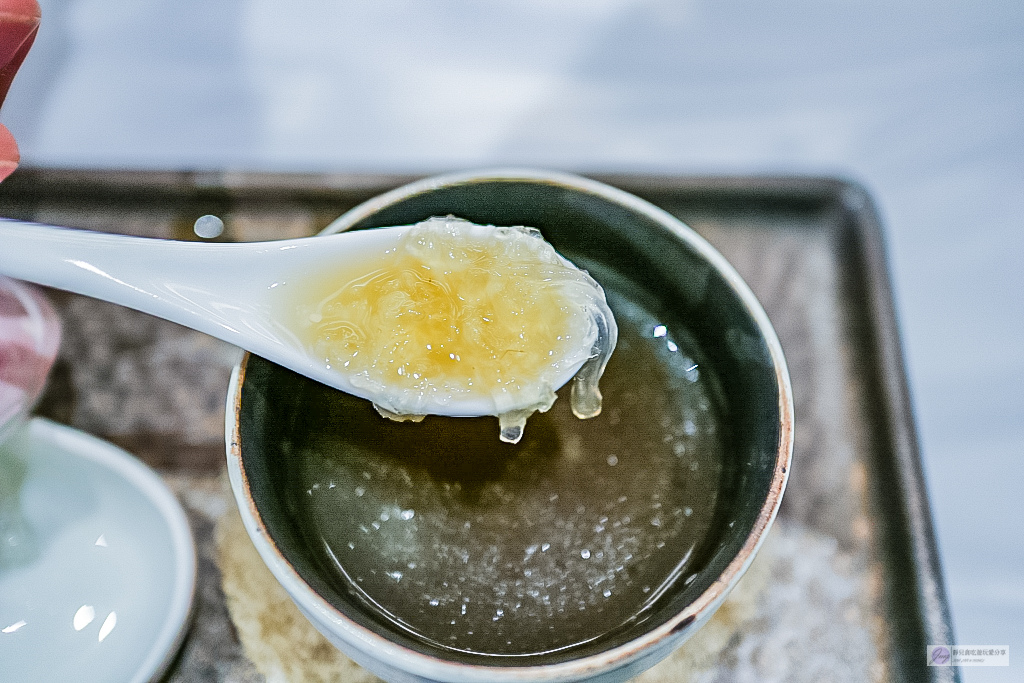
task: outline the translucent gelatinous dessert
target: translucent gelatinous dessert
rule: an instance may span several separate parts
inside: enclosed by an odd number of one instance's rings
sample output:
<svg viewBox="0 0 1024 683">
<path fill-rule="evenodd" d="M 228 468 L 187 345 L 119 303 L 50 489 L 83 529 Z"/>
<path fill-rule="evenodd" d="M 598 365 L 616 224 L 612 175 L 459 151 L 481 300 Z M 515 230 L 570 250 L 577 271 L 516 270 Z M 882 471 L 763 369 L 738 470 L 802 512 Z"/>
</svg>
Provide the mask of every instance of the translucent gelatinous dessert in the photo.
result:
<svg viewBox="0 0 1024 683">
<path fill-rule="evenodd" d="M 378 412 L 393 419 L 421 419 L 427 401 L 443 402 L 472 396 L 490 402 L 490 413 L 499 417 L 502 441 L 518 442 L 528 417 L 536 411 L 547 411 L 556 399 L 556 391 L 574 371 L 571 406 L 578 418 L 594 417 L 601 411 L 600 377 L 617 339 L 617 329 L 600 284 L 561 256 L 533 228 L 481 226 L 453 217 L 424 220 L 403 236 L 398 245 L 359 266 L 328 275 L 312 274 L 299 287 L 290 325 L 326 364 L 351 375 L 353 384 L 372 391 Z"/>
</svg>

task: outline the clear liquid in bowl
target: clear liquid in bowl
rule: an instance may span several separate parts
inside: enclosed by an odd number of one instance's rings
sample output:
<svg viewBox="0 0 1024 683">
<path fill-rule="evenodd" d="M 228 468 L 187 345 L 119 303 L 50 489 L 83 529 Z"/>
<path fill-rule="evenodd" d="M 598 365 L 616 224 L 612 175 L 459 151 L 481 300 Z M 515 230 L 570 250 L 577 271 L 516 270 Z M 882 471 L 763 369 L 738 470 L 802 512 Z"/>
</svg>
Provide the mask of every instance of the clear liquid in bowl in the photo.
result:
<svg viewBox="0 0 1024 683">
<path fill-rule="evenodd" d="M 662 593 L 693 574 L 692 564 L 712 526 L 722 475 L 723 448 L 712 374 L 696 361 L 701 355 L 690 334 L 676 321 L 663 320 L 647 310 L 626 286 L 601 278 L 619 327 L 619 341 L 602 380 L 604 412 L 592 420 L 579 422 L 564 399 L 543 415 L 535 415 L 522 441 L 515 445 L 498 442 L 491 418 L 463 419 L 429 417 L 420 424 L 386 422 L 349 397 L 334 392 L 324 412 L 345 417 L 326 421 L 293 453 L 297 465 L 286 495 L 322 568 L 373 617 L 437 647 L 486 655 L 525 656 L 559 651 L 594 641 L 643 616 Z"/>
</svg>

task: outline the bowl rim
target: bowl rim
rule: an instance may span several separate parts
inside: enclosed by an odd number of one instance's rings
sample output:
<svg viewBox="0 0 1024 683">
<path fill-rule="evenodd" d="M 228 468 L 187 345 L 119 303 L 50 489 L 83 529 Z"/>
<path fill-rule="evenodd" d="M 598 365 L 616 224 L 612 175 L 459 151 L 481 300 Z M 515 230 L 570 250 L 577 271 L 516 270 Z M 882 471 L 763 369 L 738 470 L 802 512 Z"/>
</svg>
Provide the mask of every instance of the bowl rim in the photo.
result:
<svg viewBox="0 0 1024 683">
<path fill-rule="evenodd" d="M 687 627 L 708 619 L 747 570 L 777 516 L 790 473 L 794 438 L 794 409 L 791 382 L 781 345 L 766 312 L 739 273 L 710 243 L 670 213 L 638 197 L 598 181 L 568 173 L 518 168 L 496 168 L 426 177 L 377 196 L 354 207 L 329 224 L 320 235 L 345 230 L 397 201 L 445 187 L 495 181 L 521 181 L 559 186 L 597 196 L 654 220 L 690 246 L 724 278 L 752 317 L 768 349 L 776 379 L 780 427 L 774 470 L 765 500 L 743 545 L 714 582 L 689 604 L 664 623 L 619 646 L 570 661 L 532 666 L 493 666 L 453 662 L 407 648 L 354 622 L 311 588 L 288 561 L 272 539 L 255 504 L 242 462 L 240 429 L 241 391 L 250 354 L 246 352 L 232 373 L 227 398 L 226 429 L 229 478 L 248 533 L 267 566 L 303 611 L 313 612 L 324 621 L 334 625 L 337 636 L 368 659 L 385 662 L 389 666 L 432 679 L 488 683 L 573 680 L 622 668 L 649 655 L 664 651 L 691 632 Z"/>
</svg>

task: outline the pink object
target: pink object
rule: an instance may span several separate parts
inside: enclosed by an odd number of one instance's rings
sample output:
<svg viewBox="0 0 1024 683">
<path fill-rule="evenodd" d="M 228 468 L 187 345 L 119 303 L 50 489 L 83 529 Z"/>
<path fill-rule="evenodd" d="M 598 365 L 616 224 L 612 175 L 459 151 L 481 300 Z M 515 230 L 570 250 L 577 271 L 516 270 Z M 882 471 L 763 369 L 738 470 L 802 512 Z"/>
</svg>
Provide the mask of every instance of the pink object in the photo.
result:
<svg viewBox="0 0 1024 683">
<path fill-rule="evenodd" d="M 60 340 L 60 322 L 52 307 L 39 289 L 21 282 L 0 276 L 0 440 L 32 407 L 44 388 L 47 376 L 56 356 Z"/>
</svg>

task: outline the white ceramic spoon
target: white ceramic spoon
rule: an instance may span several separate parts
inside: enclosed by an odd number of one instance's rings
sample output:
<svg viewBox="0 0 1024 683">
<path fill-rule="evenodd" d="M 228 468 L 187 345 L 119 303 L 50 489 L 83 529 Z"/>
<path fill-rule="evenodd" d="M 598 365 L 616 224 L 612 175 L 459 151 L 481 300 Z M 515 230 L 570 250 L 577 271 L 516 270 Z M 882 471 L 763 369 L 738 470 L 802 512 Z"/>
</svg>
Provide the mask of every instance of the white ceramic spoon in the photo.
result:
<svg viewBox="0 0 1024 683">
<path fill-rule="evenodd" d="M 322 359 L 313 358 L 295 336 L 275 314 L 274 289 L 286 285 L 290 277 L 373 258 L 395 245 L 409 226 L 354 231 L 316 237 L 257 243 L 207 243 L 149 239 L 55 227 L 9 219 L 0 219 L 0 274 L 112 302 L 171 321 L 216 337 L 337 389 L 373 401 L 376 397 L 352 384 L 346 374 L 326 367 Z M 426 413 L 460 417 L 497 414 L 492 397 L 483 395 L 444 401 L 432 401 Z M 571 379 L 583 363 L 566 369 L 554 386 L 560 387 Z"/>
</svg>

